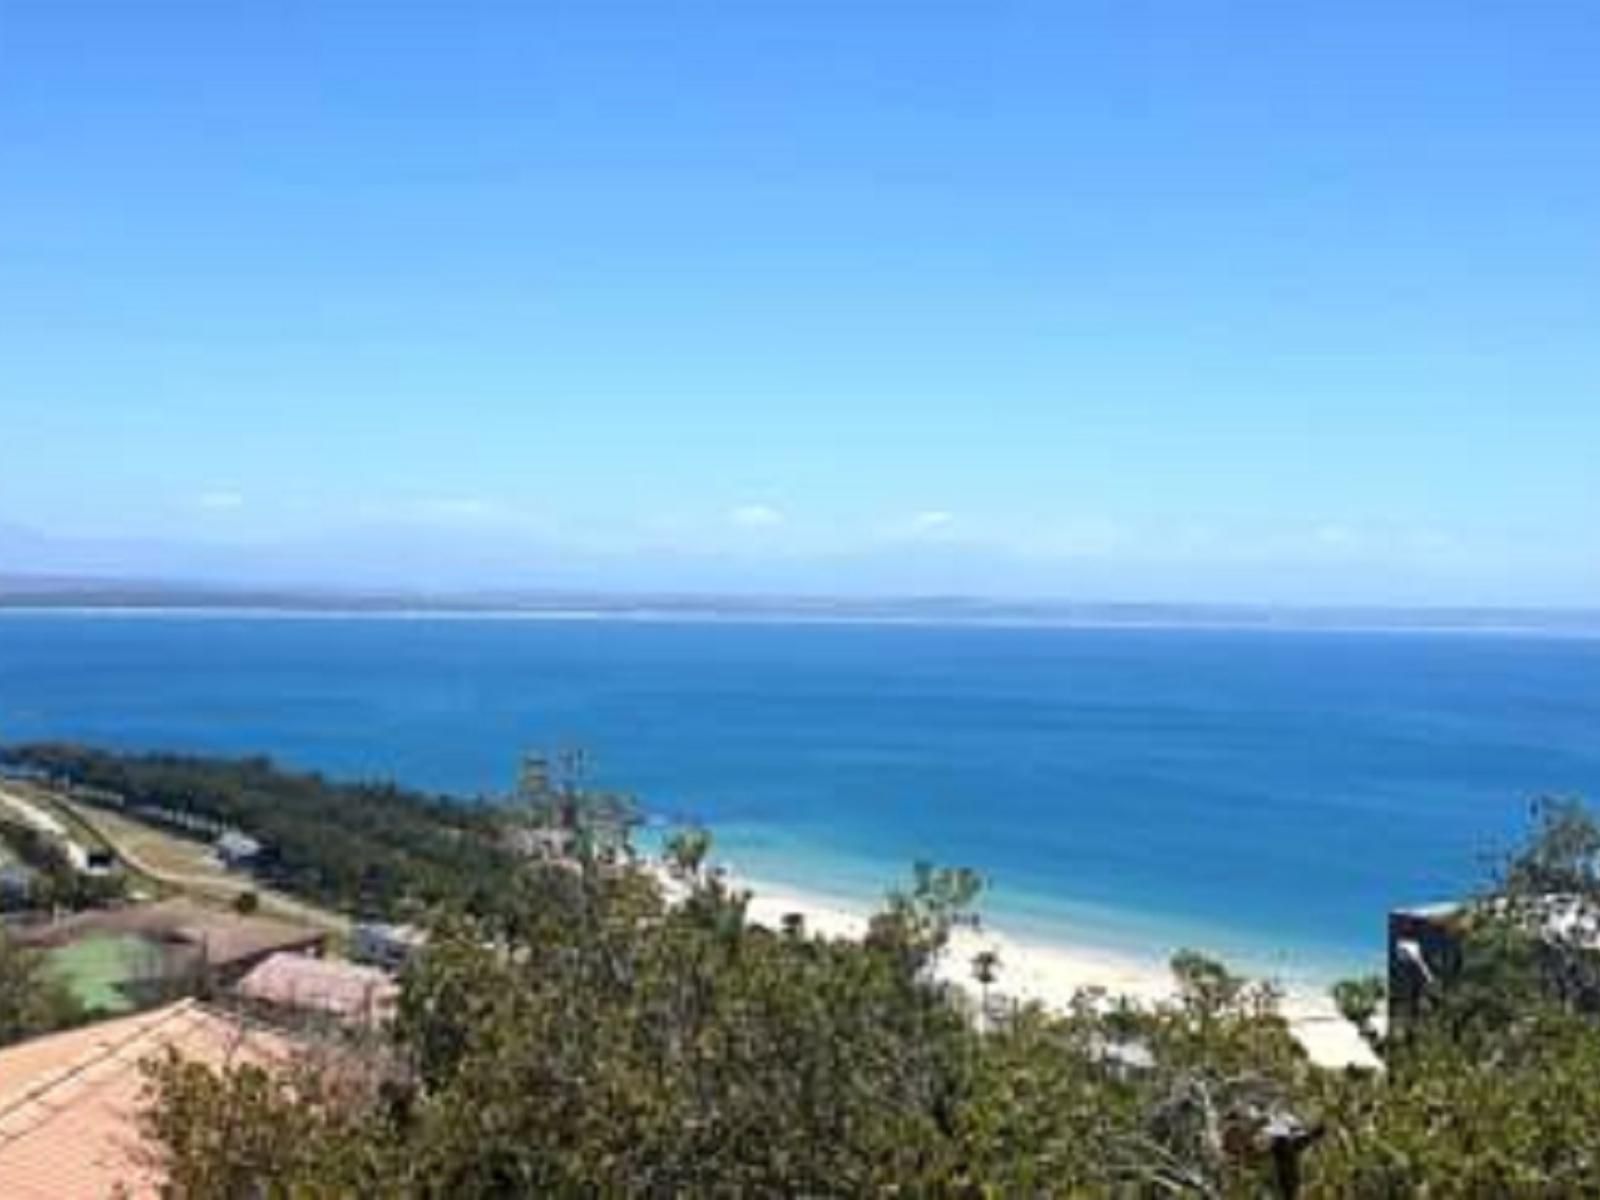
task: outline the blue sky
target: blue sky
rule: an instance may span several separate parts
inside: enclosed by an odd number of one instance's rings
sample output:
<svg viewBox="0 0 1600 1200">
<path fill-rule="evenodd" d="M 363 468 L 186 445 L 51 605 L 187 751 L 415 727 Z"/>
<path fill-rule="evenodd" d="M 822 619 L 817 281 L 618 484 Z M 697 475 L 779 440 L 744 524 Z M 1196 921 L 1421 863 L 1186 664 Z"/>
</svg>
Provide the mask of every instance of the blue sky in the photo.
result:
<svg viewBox="0 0 1600 1200">
<path fill-rule="evenodd" d="M 1034 593 L 1082 598 L 1600 604 L 1600 27 L 1589 4 L 861 3 L 172 4 L 0 1 L 0 510 L 2 570 L 68 569 L 452 586 L 565 584 L 767 590 Z"/>
</svg>

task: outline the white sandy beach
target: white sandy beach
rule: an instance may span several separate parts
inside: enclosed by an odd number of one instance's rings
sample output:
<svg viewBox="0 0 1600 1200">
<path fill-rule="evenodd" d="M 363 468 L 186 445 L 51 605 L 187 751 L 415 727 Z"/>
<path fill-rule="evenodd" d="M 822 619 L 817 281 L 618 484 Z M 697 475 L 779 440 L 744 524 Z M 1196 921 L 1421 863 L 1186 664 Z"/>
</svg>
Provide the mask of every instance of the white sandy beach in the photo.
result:
<svg viewBox="0 0 1600 1200">
<path fill-rule="evenodd" d="M 1149 1003 L 1173 995 L 1172 978 L 1165 962 L 1089 946 L 1039 942 L 1013 937 L 985 922 L 978 930 L 956 930 L 939 969 L 940 978 L 969 990 L 975 987 L 969 967 L 974 956 L 984 949 L 996 952 L 1000 963 L 998 981 L 990 991 L 1022 1001 L 1036 1001 L 1048 1008 L 1064 1008 L 1081 989 L 1095 988 Z M 808 892 L 786 885 L 730 874 L 729 883 L 752 892 L 748 913 L 753 922 L 777 929 L 788 914 L 801 914 L 809 931 L 832 937 L 859 938 L 865 934 L 870 910 L 842 899 Z M 1353 1026 L 1343 1019 L 1324 990 L 1288 986 L 1282 1007 L 1294 1035 L 1315 1062 L 1328 1067 L 1380 1065 Z"/>
</svg>

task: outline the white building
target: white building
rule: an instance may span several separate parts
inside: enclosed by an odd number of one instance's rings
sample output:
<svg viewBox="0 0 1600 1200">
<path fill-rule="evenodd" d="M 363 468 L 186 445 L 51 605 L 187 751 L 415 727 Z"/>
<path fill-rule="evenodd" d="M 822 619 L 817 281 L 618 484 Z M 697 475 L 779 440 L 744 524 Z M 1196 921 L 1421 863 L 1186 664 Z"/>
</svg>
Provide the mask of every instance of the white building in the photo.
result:
<svg viewBox="0 0 1600 1200">
<path fill-rule="evenodd" d="M 259 841 L 237 830 L 228 830 L 216 839 L 214 847 L 219 858 L 226 867 L 233 869 L 243 868 L 252 865 L 262 852 L 263 847 Z"/>
</svg>

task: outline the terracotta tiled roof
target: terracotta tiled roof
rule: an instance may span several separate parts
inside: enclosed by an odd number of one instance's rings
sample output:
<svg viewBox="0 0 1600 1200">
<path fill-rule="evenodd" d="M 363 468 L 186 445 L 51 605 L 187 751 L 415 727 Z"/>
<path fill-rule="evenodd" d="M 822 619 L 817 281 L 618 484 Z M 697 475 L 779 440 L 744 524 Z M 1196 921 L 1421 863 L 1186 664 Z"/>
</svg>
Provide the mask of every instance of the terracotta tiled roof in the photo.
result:
<svg viewBox="0 0 1600 1200">
<path fill-rule="evenodd" d="M 134 1197 L 154 1197 L 158 1182 L 137 1160 L 140 1140 L 136 1116 L 145 1080 L 138 1063 L 173 1046 L 183 1056 L 216 1065 L 228 1060 L 275 1061 L 288 1057 L 291 1045 L 281 1036 L 257 1029 L 186 999 L 165 1008 L 41 1038 L 0 1051 L 0 1196 L 7 1200 L 101 1200 L 122 1182 Z"/>
</svg>

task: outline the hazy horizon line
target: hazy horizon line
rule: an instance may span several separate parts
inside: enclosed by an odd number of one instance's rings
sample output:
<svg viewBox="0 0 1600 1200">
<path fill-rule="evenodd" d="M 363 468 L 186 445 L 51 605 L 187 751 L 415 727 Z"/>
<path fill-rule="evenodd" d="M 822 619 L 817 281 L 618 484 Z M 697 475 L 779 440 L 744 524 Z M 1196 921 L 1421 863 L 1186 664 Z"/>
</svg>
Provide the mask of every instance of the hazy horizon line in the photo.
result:
<svg viewBox="0 0 1600 1200">
<path fill-rule="evenodd" d="M 728 619 L 823 622 L 1007 624 L 1079 626 L 1435 631 L 1600 633 L 1600 606 L 1444 603 L 1418 604 L 1324 602 L 1092 599 L 1054 596 L 987 596 L 980 593 L 887 592 L 865 596 L 819 592 L 729 592 L 706 589 L 531 587 L 404 588 L 313 584 L 276 586 L 153 578 L 11 573 L 0 575 L 0 611 L 148 615 L 465 617 L 543 619 Z"/>
</svg>

